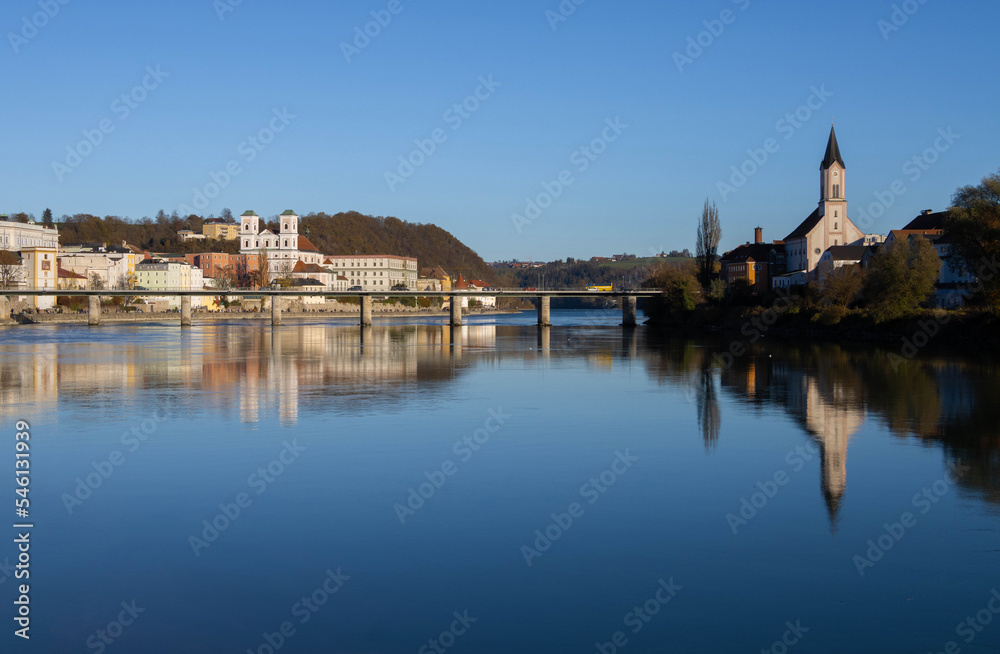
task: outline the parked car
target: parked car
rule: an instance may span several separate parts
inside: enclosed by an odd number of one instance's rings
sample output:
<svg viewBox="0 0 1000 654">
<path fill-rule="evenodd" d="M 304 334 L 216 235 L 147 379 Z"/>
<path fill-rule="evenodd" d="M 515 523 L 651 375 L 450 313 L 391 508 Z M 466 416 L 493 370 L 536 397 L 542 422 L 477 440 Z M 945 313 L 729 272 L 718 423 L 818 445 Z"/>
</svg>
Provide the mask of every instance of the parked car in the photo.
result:
<svg viewBox="0 0 1000 654">
<path fill-rule="evenodd" d="M 409 291 L 408 287 L 404 284 L 398 284 L 391 287 L 392 292 L 393 291 Z"/>
<path fill-rule="evenodd" d="M 352 286 L 347 289 L 349 292 L 358 291 L 363 291 L 363 287 L 359 285 L 355 286 Z"/>
</svg>

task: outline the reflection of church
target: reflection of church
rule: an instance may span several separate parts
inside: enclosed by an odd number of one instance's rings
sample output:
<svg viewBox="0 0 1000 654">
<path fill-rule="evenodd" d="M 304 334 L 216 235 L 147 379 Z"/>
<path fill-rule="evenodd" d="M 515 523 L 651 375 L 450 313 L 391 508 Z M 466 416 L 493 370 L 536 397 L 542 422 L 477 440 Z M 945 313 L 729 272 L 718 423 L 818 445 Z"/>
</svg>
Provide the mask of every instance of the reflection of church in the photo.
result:
<svg viewBox="0 0 1000 654">
<path fill-rule="evenodd" d="M 743 366 L 733 366 L 722 373 L 722 384 L 753 401 L 776 401 L 784 405 L 786 409 L 807 432 L 819 450 L 821 473 L 821 486 L 832 528 L 836 529 L 836 522 L 846 488 L 846 466 L 849 441 L 866 420 L 861 398 L 857 397 L 858 387 L 839 379 L 828 378 L 822 373 L 807 372 L 801 365 L 790 366 L 769 358 L 763 364 L 749 358 Z"/>
</svg>

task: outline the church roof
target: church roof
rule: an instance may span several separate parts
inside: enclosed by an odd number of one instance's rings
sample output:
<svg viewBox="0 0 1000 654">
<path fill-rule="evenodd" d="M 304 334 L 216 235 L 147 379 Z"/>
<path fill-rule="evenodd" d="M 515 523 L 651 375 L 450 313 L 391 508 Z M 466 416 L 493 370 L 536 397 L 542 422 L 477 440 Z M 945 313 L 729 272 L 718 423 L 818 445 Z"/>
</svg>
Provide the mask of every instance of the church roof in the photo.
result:
<svg viewBox="0 0 1000 654">
<path fill-rule="evenodd" d="M 839 163 L 842 167 L 846 168 L 840 152 L 834 128 L 831 125 L 831 131 L 822 167 L 825 169 L 830 167 L 834 162 Z"/>
<path fill-rule="evenodd" d="M 301 251 L 319 252 L 318 248 L 313 244 L 305 237 L 300 235 L 298 238 L 298 250 Z"/>
<path fill-rule="evenodd" d="M 289 209 L 282 213 L 281 216 L 297 216 L 297 215 L 294 211 Z"/>
<path fill-rule="evenodd" d="M 818 225 L 822 218 L 818 206 L 817 209 L 808 217 L 791 233 L 784 239 L 786 242 L 793 239 L 804 238 Z"/>
<path fill-rule="evenodd" d="M 254 211 L 250 210 L 248 210 L 242 214 L 242 216 L 253 217 L 258 217 L 258 216 Z"/>
</svg>

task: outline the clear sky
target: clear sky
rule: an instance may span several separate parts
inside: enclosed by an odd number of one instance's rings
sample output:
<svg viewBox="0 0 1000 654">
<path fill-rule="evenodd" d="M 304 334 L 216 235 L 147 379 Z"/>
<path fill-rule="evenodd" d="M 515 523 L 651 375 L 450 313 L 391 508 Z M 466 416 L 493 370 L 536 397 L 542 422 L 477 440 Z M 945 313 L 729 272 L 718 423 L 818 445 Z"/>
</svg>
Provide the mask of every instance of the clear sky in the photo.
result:
<svg viewBox="0 0 1000 654">
<path fill-rule="evenodd" d="M 134 217 L 195 207 L 196 190 L 213 195 L 201 213 L 253 209 L 260 214 L 355 211 L 441 225 L 489 260 L 577 257 L 694 248 L 695 225 L 706 196 L 719 203 L 725 250 L 750 239 L 759 223 L 767 239 L 782 238 L 813 210 L 819 198 L 818 168 L 833 120 L 848 169 L 847 192 L 851 216 L 879 201 L 869 232 L 899 228 L 922 209 L 944 209 L 956 187 L 977 182 L 1000 167 L 1000 52 L 996 39 L 1000 2 L 908 0 L 893 19 L 893 1 L 847 0 L 835 3 L 748 0 L 652 1 L 566 0 L 562 17 L 559 0 L 488 2 L 447 0 L 243 1 L 5 0 L 1 13 L 0 81 L 6 91 L 1 123 L 0 212 L 88 213 Z M 730 190 L 718 187 L 772 138 L 767 161 Z M 526 215 L 527 198 L 558 194 L 546 207 Z M 811 100 L 806 120 L 778 123 Z M 707 45 L 678 63 L 693 38 Z M 594 141 L 601 154 L 577 152 Z M 413 156 L 418 140 L 430 154 Z M 400 156 L 419 164 L 400 169 Z M 906 163 L 923 154 L 934 162 Z"/>
</svg>

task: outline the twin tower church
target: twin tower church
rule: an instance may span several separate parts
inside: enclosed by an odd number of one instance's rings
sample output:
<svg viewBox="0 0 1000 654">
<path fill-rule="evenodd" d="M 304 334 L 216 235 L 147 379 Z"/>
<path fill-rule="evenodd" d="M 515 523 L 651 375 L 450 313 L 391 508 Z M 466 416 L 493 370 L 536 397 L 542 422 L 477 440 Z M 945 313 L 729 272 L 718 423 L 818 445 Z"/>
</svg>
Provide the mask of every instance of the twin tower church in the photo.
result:
<svg viewBox="0 0 1000 654">
<path fill-rule="evenodd" d="M 827 146 L 820 168 L 820 200 L 816 209 L 782 241 L 763 243 L 763 229 L 757 228 L 754 243 L 748 243 L 722 256 L 722 278 L 729 283 L 745 278 L 758 290 L 786 287 L 818 279 L 821 273 L 821 263 L 827 261 L 843 263 L 846 259 L 856 263 L 860 261 L 865 248 L 882 240 L 880 235 L 865 234 L 848 216 L 846 194 L 846 165 L 841 154 L 835 130 L 832 126 Z"/>
</svg>

